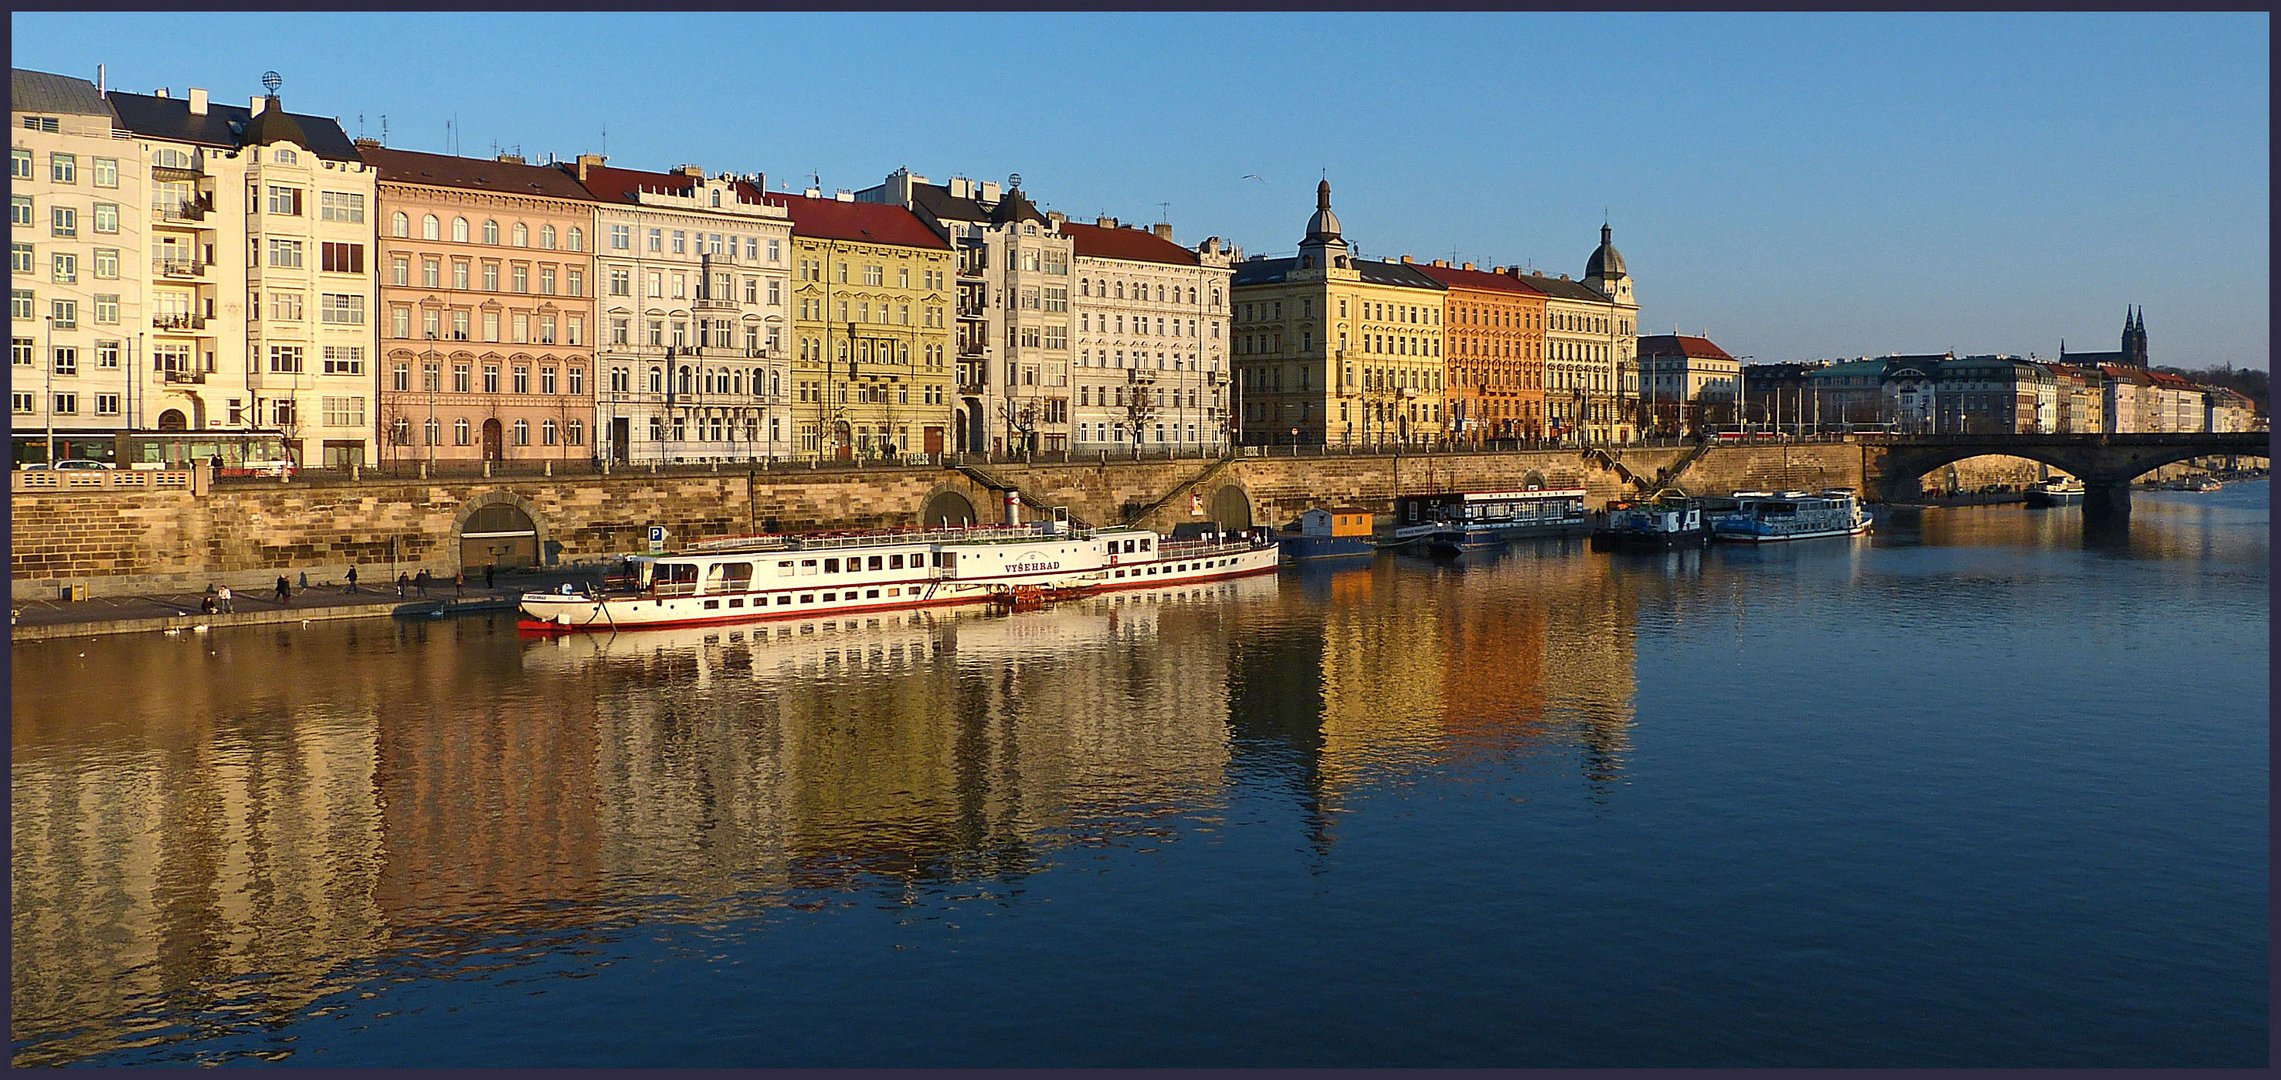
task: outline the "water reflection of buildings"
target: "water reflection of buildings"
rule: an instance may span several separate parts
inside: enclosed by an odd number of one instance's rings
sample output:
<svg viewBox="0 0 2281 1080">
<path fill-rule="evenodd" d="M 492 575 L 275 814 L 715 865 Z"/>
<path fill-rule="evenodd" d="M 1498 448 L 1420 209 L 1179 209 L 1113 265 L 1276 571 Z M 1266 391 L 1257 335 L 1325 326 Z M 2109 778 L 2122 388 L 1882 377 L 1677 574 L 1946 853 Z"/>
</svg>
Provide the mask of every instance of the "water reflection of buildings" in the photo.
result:
<svg viewBox="0 0 2281 1080">
<path fill-rule="evenodd" d="M 1044 835 L 1082 838 L 1148 827 L 1161 809 L 1216 801 L 1226 758 L 1226 611 L 1234 602 L 1274 593 L 1272 578 L 1109 596 L 1011 616 L 985 612 L 922 612 L 536 643 L 527 660 L 535 673 L 577 668 L 594 672 L 602 858 L 612 881 L 647 882 L 689 898 L 718 897 L 841 882 L 866 874 L 894 877 L 1017 873 L 1035 867 Z"/>
</svg>

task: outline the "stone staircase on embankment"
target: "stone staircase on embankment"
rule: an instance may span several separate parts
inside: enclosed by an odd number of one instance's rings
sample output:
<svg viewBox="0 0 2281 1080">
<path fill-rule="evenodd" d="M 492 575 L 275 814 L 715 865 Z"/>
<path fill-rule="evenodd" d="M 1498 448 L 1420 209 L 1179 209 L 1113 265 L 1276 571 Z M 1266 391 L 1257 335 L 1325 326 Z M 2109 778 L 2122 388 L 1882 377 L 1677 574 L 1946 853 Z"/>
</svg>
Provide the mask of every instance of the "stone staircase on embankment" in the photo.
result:
<svg viewBox="0 0 2281 1080">
<path fill-rule="evenodd" d="M 1238 459 L 1231 457 L 1222 457 L 1192 477 L 1173 487 L 1168 493 L 1143 507 L 1124 515 L 1124 523 L 1128 525 L 1138 525 L 1178 499 L 1197 489 Z"/>
<path fill-rule="evenodd" d="M 1002 497 L 1004 492 L 1011 491 L 1015 493 L 1022 506 L 1032 513 L 1032 520 L 1040 520 L 1049 516 L 1057 507 L 1041 501 L 1019 486 L 977 465 L 960 463 L 952 467 L 976 484 Z M 1072 525 L 1082 528 L 1093 528 L 1093 524 L 1065 507 L 1058 507 L 1066 513 Z"/>
</svg>

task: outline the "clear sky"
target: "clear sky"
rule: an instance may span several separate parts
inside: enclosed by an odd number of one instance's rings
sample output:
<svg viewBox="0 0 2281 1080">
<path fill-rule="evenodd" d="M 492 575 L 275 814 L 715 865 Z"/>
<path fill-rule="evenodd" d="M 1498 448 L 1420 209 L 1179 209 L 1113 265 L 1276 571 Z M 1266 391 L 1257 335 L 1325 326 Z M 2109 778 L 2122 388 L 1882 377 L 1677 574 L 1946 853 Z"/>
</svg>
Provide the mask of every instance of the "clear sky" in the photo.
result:
<svg viewBox="0 0 2281 1080">
<path fill-rule="evenodd" d="M 1039 205 L 1078 217 L 1173 222 L 1184 244 L 1218 234 L 1253 254 L 1294 250 L 1326 169 L 1348 238 L 1370 257 L 1449 257 L 1581 275 L 1605 212 L 1634 277 L 1644 332 L 1706 332 L 1731 353 L 1775 360 L 1925 351 L 2040 353 L 2117 348 L 2126 305 L 2143 305 L 2155 364 L 2268 367 L 2270 336 L 2270 27 L 2268 14 L 1325 14 L 133 14 L 13 14 L 13 65 L 92 78 L 102 62 L 112 89 L 202 88 L 243 103 L 274 68 L 292 110 L 329 116 L 395 147 L 442 152 L 454 117 L 463 154 L 518 147 L 532 159 L 602 151 L 623 167 L 764 171 L 770 187 L 866 188 L 900 165 L 931 179 L 1019 175 Z"/>
</svg>

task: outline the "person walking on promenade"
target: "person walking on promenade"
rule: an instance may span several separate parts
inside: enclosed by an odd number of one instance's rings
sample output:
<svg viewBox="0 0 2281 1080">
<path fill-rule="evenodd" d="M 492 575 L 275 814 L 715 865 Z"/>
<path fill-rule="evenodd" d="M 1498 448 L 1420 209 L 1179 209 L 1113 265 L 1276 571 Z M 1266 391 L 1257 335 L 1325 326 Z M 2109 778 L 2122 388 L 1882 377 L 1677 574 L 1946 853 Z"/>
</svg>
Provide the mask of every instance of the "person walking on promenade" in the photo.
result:
<svg viewBox="0 0 2281 1080">
<path fill-rule="evenodd" d="M 234 613 L 234 595 L 231 589 L 226 585 L 221 585 L 216 592 L 215 597 L 219 612 Z"/>
<path fill-rule="evenodd" d="M 290 581 L 286 575 L 280 574 L 276 582 L 275 591 L 277 602 L 282 605 L 290 603 Z"/>
<path fill-rule="evenodd" d="M 455 572 L 454 584 L 455 592 L 455 598 L 463 597 L 466 580 L 465 570 L 462 568 Z"/>
<path fill-rule="evenodd" d="M 396 581 L 396 595 L 400 598 L 404 597 L 411 583 L 408 573 L 400 571 L 399 575 Z"/>
<path fill-rule="evenodd" d="M 487 590 L 494 588 L 495 584 L 496 564 L 492 563 L 486 566 L 484 574 L 484 585 Z"/>
<path fill-rule="evenodd" d="M 353 563 L 346 572 L 347 591 L 353 593 L 359 591 L 358 584 L 358 572 Z"/>
<path fill-rule="evenodd" d="M 428 590 L 431 579 L 430 570 L 423 568 L 418 572 L 415 582 L 418 595 L 423 598 L 428 597 Z"/>
</svg>

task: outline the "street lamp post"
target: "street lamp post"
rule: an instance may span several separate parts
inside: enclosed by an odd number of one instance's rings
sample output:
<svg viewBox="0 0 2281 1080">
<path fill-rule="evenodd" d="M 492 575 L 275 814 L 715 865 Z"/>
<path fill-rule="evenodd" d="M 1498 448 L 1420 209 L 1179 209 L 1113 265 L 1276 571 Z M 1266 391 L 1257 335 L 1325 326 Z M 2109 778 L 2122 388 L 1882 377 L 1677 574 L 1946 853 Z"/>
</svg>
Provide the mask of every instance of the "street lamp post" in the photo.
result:
<svg viewBox="0 0 2281 1080">
<path fill-rule="evenodd" d="M 52 390 L 54 365 L 53 324 L 53 314 L 43 317 L 46 330 L 45 384 L 43 410 L 46 420 L 45 443 L 45 462 L 52 468 L 55 462 L 54 397 Z"/>
</svg>

